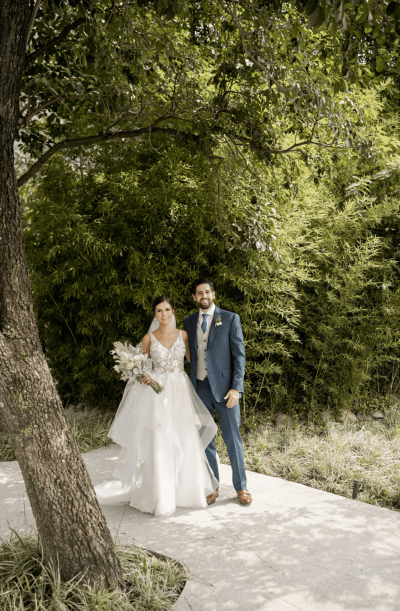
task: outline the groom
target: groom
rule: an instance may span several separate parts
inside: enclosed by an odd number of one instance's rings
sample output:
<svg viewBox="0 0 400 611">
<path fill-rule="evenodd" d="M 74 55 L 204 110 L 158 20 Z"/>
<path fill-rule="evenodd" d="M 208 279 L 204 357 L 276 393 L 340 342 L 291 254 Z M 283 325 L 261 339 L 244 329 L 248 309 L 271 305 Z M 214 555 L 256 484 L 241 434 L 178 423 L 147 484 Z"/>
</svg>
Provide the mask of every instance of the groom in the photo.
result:
<svg viewBox="0 0 400 611">
<path fill-rule="evenodd" d="M 215 295 L 213 282 L 206 278 L 201 278 L 192 285 L 192 295 L 199 308 L 199 312 L 189 316 L 183 320 L 184 329 L 188 332 L 190 347 L 190 379 L 199 396 L 212 415 L 217 410 L 223 438 L 226 445 L 233 473 L 233 483 L 239 502 L 243 505 L 250 505 L 252 498 L 246 487 L 246 476 L 243 455 L 243 446 L 239 429 L 240 419 L 239 397 L 244 390 L 243 386 L 245 367 L 245 348 L 239 315 L 218 308 L 213 302 Z M 215 445 L 213 439 L 206 449 L 206 455 L 215 476 L 219 481 L 219 473 Z M 219 489 L 207 497 L 208 505 L 213 504 L 219 495 Z"/>
</svg>

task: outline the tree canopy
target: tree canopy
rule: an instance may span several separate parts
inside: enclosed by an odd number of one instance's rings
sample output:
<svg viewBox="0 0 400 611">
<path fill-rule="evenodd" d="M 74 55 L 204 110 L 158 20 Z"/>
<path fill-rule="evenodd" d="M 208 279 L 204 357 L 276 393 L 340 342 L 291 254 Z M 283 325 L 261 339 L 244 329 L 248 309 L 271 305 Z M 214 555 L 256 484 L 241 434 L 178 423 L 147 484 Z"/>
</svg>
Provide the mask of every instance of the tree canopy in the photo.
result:
<svg viewBox="0 0 400 611">
<path fill-rule="evenodd" d="M 265 2 L 212 0 L 208 2 L 163 1 L 43 0 L 33 25 L 23 82 L 19 134 L 22 149 L 33 163 L 19 181 L 22 186 L 56 152 L 63 149 L 117 139 L 168 134 L 190 143 L 195 152 L 203 151 L 212 163 L 216 148 L 225 141 L 240 155 L 248 149 L 268 164 L 279 164 L 282 157 L 310 145 L 317 149 L 336 146 L 338 150 L 355 147 L 365 153 L 372 144 L 364 138 L 358 119 L 350 120 L 334 97 L 352 87 L 362 88 L 378 77 L 398 73 L 398 4 L 393 2 L 348 3 L 312 0 L 306 2 Z"/>
</svg>

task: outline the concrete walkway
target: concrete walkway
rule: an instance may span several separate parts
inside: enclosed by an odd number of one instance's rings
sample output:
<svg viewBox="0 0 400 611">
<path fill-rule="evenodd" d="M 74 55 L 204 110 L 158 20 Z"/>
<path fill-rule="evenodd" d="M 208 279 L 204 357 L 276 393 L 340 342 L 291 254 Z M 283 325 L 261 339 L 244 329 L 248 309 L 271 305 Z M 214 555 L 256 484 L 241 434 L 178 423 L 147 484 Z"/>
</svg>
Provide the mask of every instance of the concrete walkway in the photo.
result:
<svg viewBox="0 0 400 611">
<path fill-rule="evenodd" d="M 220 498 L 215 505 L 203 510 L 179 509 L 172 518 L 156 518 L 128 507 L 115 508 L 103 507 L 111 531 L 123 544 L 134 542 L 178 559 L 188 567 L 192 576 L 175 606 L 177 611 L 295 611 L 336 611 L 341 610 L 400 611 L 400 514 L 275 478 L 248 472 L 248 486 L 254 497 L 253 505 L 246 508 L 239 506 L 232 487 L 230 467 L 221 465 L 222 482 Z M 0 463 L 0 534 L 6 537 L 9 527 L 21 529 L 29 527 L 33 520 L 18 463 Z M 110 478 L 119 453 L 118 445 L 83 455 L 94 485 Z"/>
</svg>

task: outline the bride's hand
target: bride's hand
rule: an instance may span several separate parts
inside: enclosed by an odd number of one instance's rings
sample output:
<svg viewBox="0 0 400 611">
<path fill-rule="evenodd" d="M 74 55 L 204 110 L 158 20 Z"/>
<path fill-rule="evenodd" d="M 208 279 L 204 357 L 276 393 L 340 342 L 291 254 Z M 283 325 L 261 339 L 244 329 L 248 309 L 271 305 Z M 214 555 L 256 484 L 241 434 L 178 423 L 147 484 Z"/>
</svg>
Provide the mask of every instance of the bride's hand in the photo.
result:
<svg viewBox="0 0 400 611">
<path fill-rule="evenodd" d="M 147 385 L 152 386 L 150 385 L 154 382 L 153 381 L 150 376 L 146 375 L 148 374 L 143 373 L 141 377 L 142 382 Z"/>
</svg>

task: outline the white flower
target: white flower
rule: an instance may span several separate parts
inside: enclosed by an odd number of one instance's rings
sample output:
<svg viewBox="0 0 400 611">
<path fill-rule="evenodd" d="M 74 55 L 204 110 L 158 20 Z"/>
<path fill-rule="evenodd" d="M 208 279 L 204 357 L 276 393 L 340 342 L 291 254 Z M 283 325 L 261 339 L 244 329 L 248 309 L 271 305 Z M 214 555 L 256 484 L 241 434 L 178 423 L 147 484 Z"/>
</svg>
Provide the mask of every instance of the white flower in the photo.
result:
<svg viewBox="0 0 400 611">
<path fill-rule="evenodd" d="M 142 355 L 141 355 L 138 354 L 133 357 L 133 362 L 136 363 L 140 362 L 142 359 Z"/>
<path fill-rule="evenodd" d="M 134 363 L 132 362 L 127 362 L 125 366 L 125 368 L 129 370 L 133 370 L 134 366 Z"/>
</svg>

